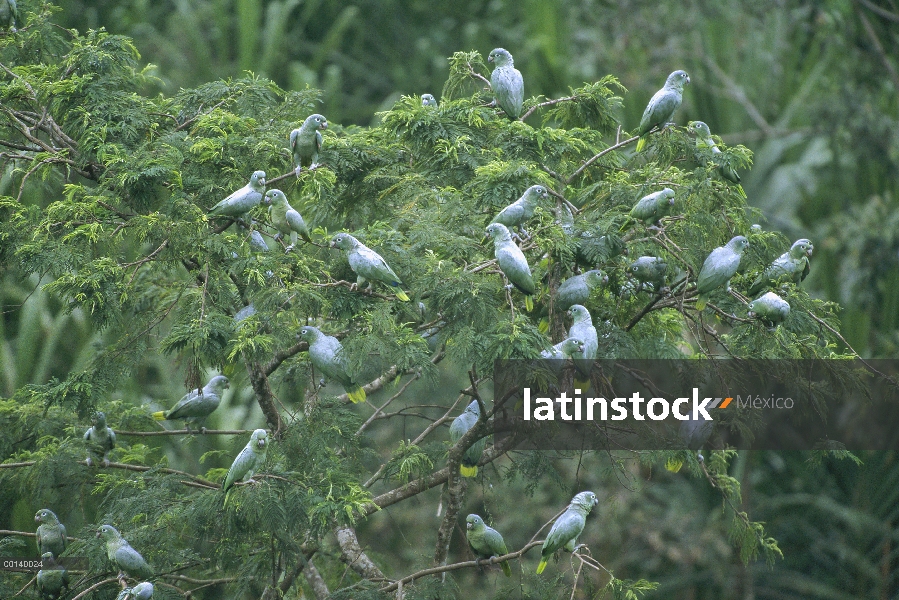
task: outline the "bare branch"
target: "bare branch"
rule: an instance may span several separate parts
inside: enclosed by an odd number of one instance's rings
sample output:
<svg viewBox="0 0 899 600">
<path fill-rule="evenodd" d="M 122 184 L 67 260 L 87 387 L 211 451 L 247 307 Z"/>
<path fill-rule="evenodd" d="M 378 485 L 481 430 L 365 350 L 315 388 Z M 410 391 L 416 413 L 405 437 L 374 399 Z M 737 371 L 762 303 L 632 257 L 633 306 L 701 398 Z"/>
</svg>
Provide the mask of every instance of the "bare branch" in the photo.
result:
<svg viewBox="0 0 899 600">
<path fill-rule="evenodd" d="M 363 551 L 358 541 L 355 531 L 351 528 L 347 526 L 340 526 L 335 529 L 335 533 L 339 547 L 341 548 L 341 560 L 362 577 L 366 579 L 384 579 L 385 577 L 383 573 L 367 555 Z"/>
<path fill-rule="evenodd" d="M 587 168 L 604 155 L 625 146 L 638 140 L 640 136 L 634 136 L 626 140 L 617 143 L 601 151 L 586 161 L 563 182 L 568 185 Z"/>
</svg>

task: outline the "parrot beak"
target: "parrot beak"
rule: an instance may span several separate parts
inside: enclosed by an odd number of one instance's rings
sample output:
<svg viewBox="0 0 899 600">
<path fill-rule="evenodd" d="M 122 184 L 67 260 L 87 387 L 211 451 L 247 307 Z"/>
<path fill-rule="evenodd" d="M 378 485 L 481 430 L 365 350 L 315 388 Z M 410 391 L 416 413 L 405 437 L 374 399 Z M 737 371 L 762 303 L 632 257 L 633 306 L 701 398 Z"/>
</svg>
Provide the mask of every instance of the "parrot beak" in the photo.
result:
<svg viewBox="0 0 899 600">
<path fill-rule="evenodd" d="M 806 255 L 810 258 L 812 257 L 813 251 L 813 247 L 808 247 L 810 248 L 806 251 Z"/>
<path fill-rule="evenodd" d="M 603 284 L 607 284 L 608 282 L 608 275 L 604 275 L 602 279 Z"/>
<path fill-rule="evenodd" d="M 40 522 L 40 518 L 39 515 L 36 515 L 35 517 L 35 521 L 38 522 Z"/>
<path fill-rule="evenodd" d="M 333 240 L 329 242 L 329 247 L 332 248 L 336 248 L 336 244 Z"/>
<path fill-rule="evenodd" d="M 325 120 L 320 126 L 320 129 L 324 130 L 328 128 L 328 124 Z"/>
<path fill-rule="evenodd" d="M 102 533 L 99 529 L 96 534 L 96 537 L 99 538 L 102 536 Z"/>
<path fill-rule="evenodd" d="M 747 315 L 749 318 L 753 318 L 757 315 L 756 314 L 755 312 L 750 310 Z"/>
<path fill-rule="evenodd" d="M 266 180 L 265 178 L 261 178 L 260 180 L 260 184 L 264 186 L 266 185 Z"/>
<path fill-rule="evenodd" d="M 689 75 L 687 75 L 685 80 L 685 84 L 689 84 L 691 81 Z"/>
<path fill-rule="evenodd" d="M 488 62 L 494 62 L 494 58 L 493 55 L 489 55 L 491 56 L 488 56 Z"/>
</svg>

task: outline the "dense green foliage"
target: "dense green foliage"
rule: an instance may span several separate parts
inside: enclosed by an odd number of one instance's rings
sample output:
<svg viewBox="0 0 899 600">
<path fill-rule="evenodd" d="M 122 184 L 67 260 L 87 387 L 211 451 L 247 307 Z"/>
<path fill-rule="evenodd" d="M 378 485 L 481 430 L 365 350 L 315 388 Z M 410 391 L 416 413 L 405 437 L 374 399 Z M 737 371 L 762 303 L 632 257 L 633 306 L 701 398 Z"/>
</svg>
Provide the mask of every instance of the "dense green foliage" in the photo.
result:
<svg viewBox="0 0 899 600">
<path fill-rule="evenodd" d="M 568 91 L 566 100 L 542 107 L 526 86 L 525 122 L 511 121 L 487 104 L 493 97 L 472 73 L 490 76 L 479 52 L 461 52 L 437 63 L 446 79 L 438 109 L 422 107 L 419 96 L 403 96 L 388 106 L 370 127 L 344 126 L 319 105 L 319 90 L 289 91 L 261 74 L 223 79 L 163 95 L 130 39 L 97 29 L 78 34 L 52 25 L 50 6 L 24 1 L 20 32 L 0 38 L 3 179 L 0 183 L 0 261 L 4 280 L 0 459 L 13 466 L 0 469 L 0 503 L 13 507 L 0 526 L 29 531 L 35 509 L 51 506 L 76 538 L 66 554 L 88 557 L 91 569 L 77 593 L 112 574 L 102 546 L 92 535 L 99 523 L 112 523 L 147 559 L 163 575 L 156 597 L 173 598 L 210 580 L 193 598 L 321 595 L 326 587 L 338 598 L 396 597 L 390 583 L 428 566 L 470 559 L 455 524 L 474 511 L 501 530 L 510 550 L 520 550 L 575 492 L 590 488 L 601 498 L 581 540 L 611 573 L 553 562 L 541 578 L 532 575 L 536 549 L 525 555 L 510 584 L 471 569 L 421 579 L 405 584 L 406 598 L 461 596 L 490 577 L 495 597 L 567 597 L 573 584 L 587 595 L 605 587 L 617 598 L 645 593 L 659 580 L 662 593 L 708 584 L 723 598 L 730 585 L 668 575 L 668 567 L 723 562 L 725 579 L 781 559 L 777 540 L 792 531 L 770 514 L 776 532 L 741 505 L 748 456 L 725 450 L 708 455 L 708 479 L 691 456 L 689 477 L 664 475 L 666 492 L 649 478 L 665 461 L 667 453 L 523 453 L 489 445 L 475 484 L 452 476 L 466 448 L 489 432 L 484 423 L 450 447 L 447 425 L 478 393 L 488 397 L 495 358 L 532 358 L 565 336 L 566 322 L 550 301 L 552 290 L 578 270 L 601 267 L 610 280 L 587 304 L 602 334 L 601 357 L 843 357 L 851 354 L 840 338 L 836 304 L 810 297 L 803 286 L 788 284 L 779 291 L 793 308 L 784 324 L 772 329 L 747 317 L 745 298 L 717 290 L 706 313 L 695 312 L 693 283 L 707 253 L 739 233 L 751 242 L 732 285 L 741 292 L 793 241 L 780 232 L 751 227 L 761 216 L 716 172 L 722 163 L 746 173 L 754 156 L 746 147 L 721 145 L 721 155 L 698 147 L 682 126 L 651 135 L 646 151 L 634 157 L 620 116 L 643 108 L 611 74 Z M 104 410 L 117 432 L 158 432 L 150 415 L 218 371 L 230 377 L 233 389 L 211 423 L 245 430 L 264 425 L 274 438 L 259 485 L 238 486 L 224 511 L 218 483 L 249 434 L 143 437 L 120 433 L 110 470 L 88 469 L 80 439 L 94 409 Z M 261 205 L 251 212 L 271 251 L 254 250 L 247 231 L 205 213 L 260 168 L 308 222 L 315 242 L 284 253 Z M 505 290 L 483 229 L 498 211 L 536 182 L 555 192 L 529 224 L 523 248 L 538 284 L 535 312 L 526 313 L 519 292 Z M 297 333 L 308 322 L 341 339 L 354 375 L 369 385 L 369 404 L 354 407 L 334 384 L 321 388 Z M 399 302 L 388 287 L 358 290 L 344 254 L 325 247 L 336 231 L 348 231 L 382 255 L 402 279 L 413 302 Z M 286 135 L 314 111 L 329 117 L 320 168 L 294 176 Z M 672 296 L 636 292 L 625 276 L 627 265 L 644 254 L 665 258 Z M 638 198 L 666 186 L 676 190 L 676 204 L 657 230 L 634 222 L 627 216 Z M 889 537 L 854 512 L 850 517 L 866 551 Z M 877 485 L 841 463 L 806 467 L 819 470 Z M 0 579 L 0 596 L 12 595 L 29 581 L 25 574 Z M 856 590 L 876 590 L 881 581 L 859 566 Z M 14 536 L 0 540 L 0 553 L 29 554 Z M 346 534 L 359 538 L 368 555 L 360 560 Z M 752 483 L 771 488 L 776 477 L 767 470 Z M 895 516 L 885 501 L 875 511 L 888 524 Z M 814 495 L 817 479 L 801 478 L 797 486 Z M 238 321 L 234 316 L 251 302 L 256 313 Z M 113 582 L 91 597 L 115 597 Z M 543 316 L 550 320 L 549 336 L 537 329 Z M 889 458 L 870 459 L 889 474 Z"/>
</svg>

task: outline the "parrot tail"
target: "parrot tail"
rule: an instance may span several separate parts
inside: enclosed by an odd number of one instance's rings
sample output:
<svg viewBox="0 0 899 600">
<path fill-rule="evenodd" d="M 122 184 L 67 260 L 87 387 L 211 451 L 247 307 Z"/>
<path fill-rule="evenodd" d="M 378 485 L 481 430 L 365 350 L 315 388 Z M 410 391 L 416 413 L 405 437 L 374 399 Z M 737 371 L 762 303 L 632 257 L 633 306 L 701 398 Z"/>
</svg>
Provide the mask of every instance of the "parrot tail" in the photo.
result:
<svg viewBox="0 0 899 600">
<path fill-rule="evenodd" d="M 740 184 L 736 184 L 736 188 L 739 194 L 743 199 L 747 199 L 746 193 Z"/>
<path fill-rule="evenodd" d="M 545 334 L 549 329 L 549 322 L 547 318 L 542 318 L 538 325 L 538 329 L 541 333 Z"/>
<path fill-rule="evenodd" d="M 545 558 L 541 558 L 541 560 L 537 567 L 536 572 L 537 574 L 541 574 L 545 568 L 547 564 L 547 560 Z"/>
<path fill-rule="evenodd" d="M 582 390 L 582 393 L 586 393 L 589 389 L 591 385 L 590 379 L 581 380 L 575 377 L 574 381 L 575 387 Z"/>
<path fill-rule="evenodd" d="M 475 477 L 478 471 L 478 467 L 474 466 L 470 467 L 465 465 L 460 464 L 460 474 L 464 477 Z"/>
<path fill-rule="evenodd" d="M 151 415 L 154 420 L 161 421 L 166 420 L 166 411 L 157 411 L 159 412 L 155 412 Z"/>
<path fill-rule="evenodd" d="M 525 305 L 526 309 L 528 312 L 532 311 L 534 307 L 533 300 L 531 295 L 527 295 L 526 297 L 525 295 Z"/>
<path fill-rule="evenodd" d="M 695 307 L 698 311 L 702 311 L 705 309 L 706 305 L 706 300 L 702 298 L 698 298 L 696 302 Z"/>
<path fill-rule="evenodd" d="M 366 393 L 362 387 L 358 387 L 346 393 L 353 403 L 357 403 L 364 402 L 366 398 Z"/>
<path fill-rule="evenodd" d="M 404 291 L 400 290 L 396 292 L 396 297 L 400 300 L 406 302 L 410 300 L 406 293 Z"/>
<path fill-rule="evenodd" d="M 679 458 L 675 457 L 671 457 L 666 461 L 665 468 L 669 471 L 675 473 L 679 472 L 683 465 L 683 461 Z"/>
<path fill-rule="evenodd" d="M 509 566 L 508 561 L 506 562 L 502 562 L 501 565 L 502 570 L 506 577 L 511 577 L 512 575 L 511 567 Z"/>
<path fill-rule="evenodd" d="M 641 152 L 645 146 L 646 142 L 646 138 L 645 137 L 641 137 L 638 141 L 637 143 L 636 150 L 637 153 Z"/>
</svg>

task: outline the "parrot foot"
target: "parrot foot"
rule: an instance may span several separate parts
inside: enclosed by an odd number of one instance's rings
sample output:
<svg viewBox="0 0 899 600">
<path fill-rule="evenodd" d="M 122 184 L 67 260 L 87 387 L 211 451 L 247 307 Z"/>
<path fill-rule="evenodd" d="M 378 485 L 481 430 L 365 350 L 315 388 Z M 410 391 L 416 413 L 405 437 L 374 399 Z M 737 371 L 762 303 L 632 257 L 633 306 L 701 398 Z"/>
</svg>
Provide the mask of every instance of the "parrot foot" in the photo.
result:
<svg viewBox="0 0 899 600">
<path fill-rule="evenodd" d="M 302 166 L 297 166 L 294 171 L 298 179 L 302 170 Z"/>
<path fill-rule="evenodd" d="M 200 433 L 205 435 L 207 431 L 207 429 L 205 426 L 201 426 L 199 432 L 200 430 Z"/>
<path fill-rule="evenodd" d="M 104 458 L 102 461 L 104 468 L 108 468 L 110 464 L 110 462 L 108 459 Z"/>
<path fill-rule="evenodd" d="M 586 544 L 582 543 L 577 545 L 576 545 L 574 549 L 573 548 L 572 553 L 576 553 L 582 548 L 586 547 Z"/>
<path fill-rule="evenodd" d="M 294 245 L 292 244 L 289 245 L 285 247 L 285 252 L 289 252 L 294 249 Z"/>
<path fill-rule="evenodd" d="M 310 171 L 316 170 L 320 165 L 320 163 L 312 163 L 308 169 Z"/>
<path fill-rule="evenodd" d="M 704 458 L 702 454 L 699 452 L 697 452 L 697 460 L 701 463 L 705 462 L 704 461 Z"/>
<path fill-rule="evenodd" d="M 513 284 L 508 284 L 504 286 L 504 289 L 510 290 L 514 287 Z"/>
<path fill-rule="evenodd" d="M 86 463 L 88 467 L 92 467 L 93 466 L 93 462 L 90 456 L 86 458 Z"/>
<path fill-rule="evenodd" d="M 318 389 L 320 389 L 324 387 L 326 383 L 324 378 L 322 378 L 319 380 L 319 384 Z"/>
</svg>

